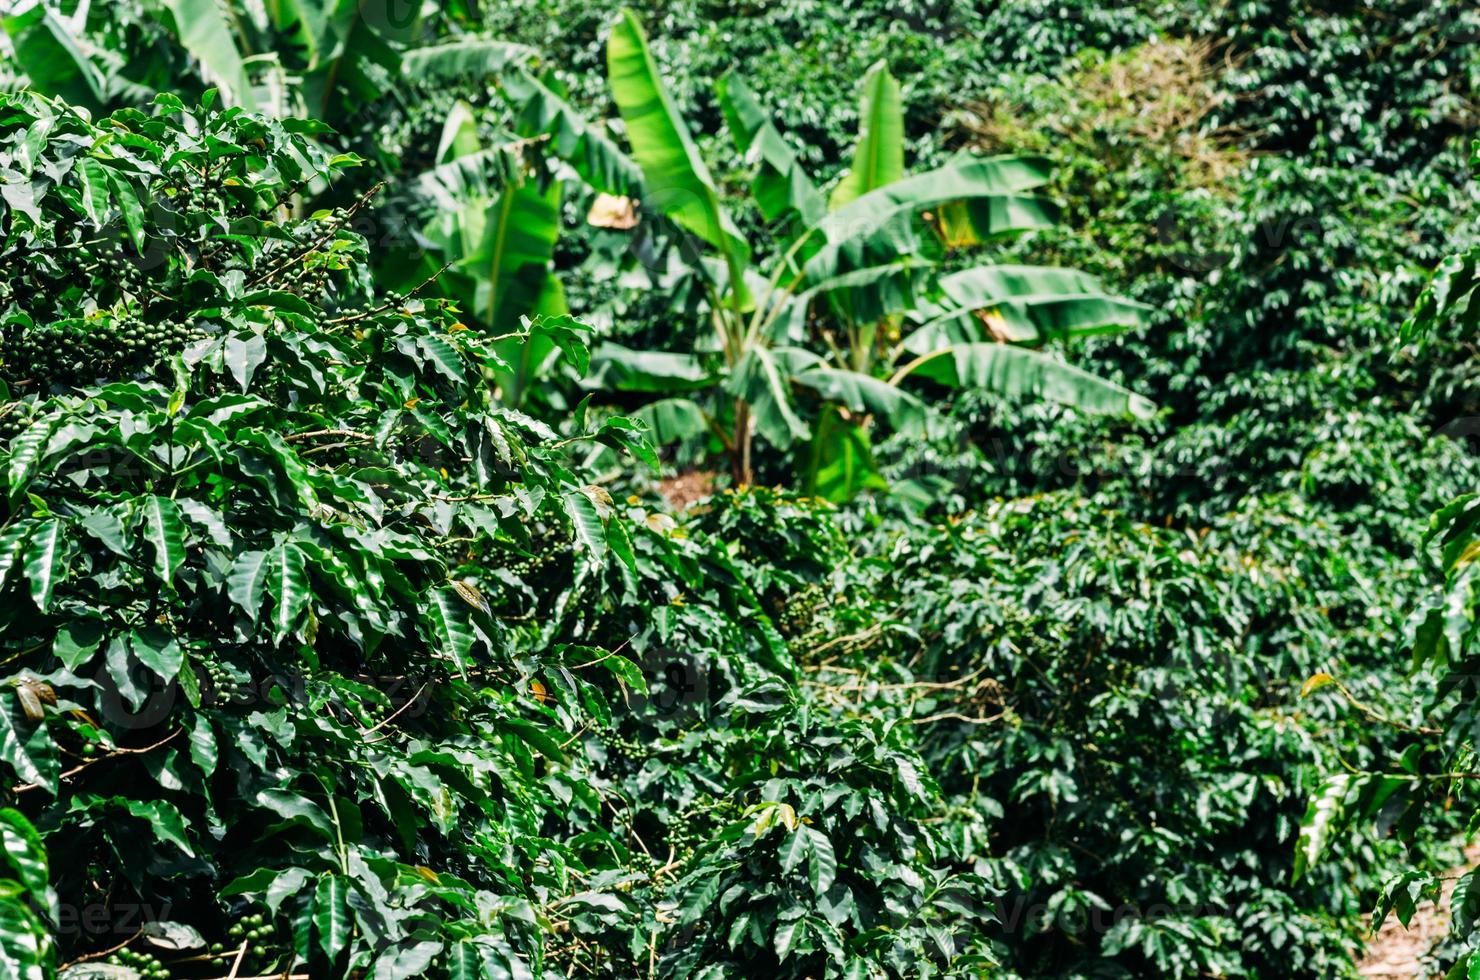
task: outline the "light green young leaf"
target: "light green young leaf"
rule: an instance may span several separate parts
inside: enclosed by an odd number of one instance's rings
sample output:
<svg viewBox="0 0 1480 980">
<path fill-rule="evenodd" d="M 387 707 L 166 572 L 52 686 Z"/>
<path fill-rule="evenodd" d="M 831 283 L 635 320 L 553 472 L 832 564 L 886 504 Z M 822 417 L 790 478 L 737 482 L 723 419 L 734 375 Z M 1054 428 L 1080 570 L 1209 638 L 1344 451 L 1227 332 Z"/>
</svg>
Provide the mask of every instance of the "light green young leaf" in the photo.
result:
<svg viewBox="0 0 1480 980">
<path fill-rule="evenodd" d="M 868 192 L 901 179 L 904 173 L 904 123 L 899 84 L 888 71 L 887 64 L 881 61 L 870 68 L 861 85 L 859 132 L 851 167 L 834 190 L 829 201 L 830 208 L 835 210 Z"/>
<path fill-rule="evenodd" d="M 719 251 L 726 265 L 739 308 L 750 309 L 751 301 L 743 279 L 750 260 L 750 246 L 722 206 L 716 186 L 663 81 L 648 46 L 646 36 L 631 11 L 622 10 L 612 28 L 607 47 L 608 74 L 612 93 L 624 120 L 634 156 L 643 170 L 645 190 L 644 206 L 657 209 Z"/>
</svg>

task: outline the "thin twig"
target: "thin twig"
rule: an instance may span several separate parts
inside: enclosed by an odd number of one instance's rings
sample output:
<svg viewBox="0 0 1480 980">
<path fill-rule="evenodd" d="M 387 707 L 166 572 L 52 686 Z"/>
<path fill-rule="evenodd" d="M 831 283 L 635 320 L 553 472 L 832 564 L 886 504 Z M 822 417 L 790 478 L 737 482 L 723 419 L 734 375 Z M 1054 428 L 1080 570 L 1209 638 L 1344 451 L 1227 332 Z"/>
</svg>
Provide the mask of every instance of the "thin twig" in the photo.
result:
<svg viewBox="0 0 1480 980">
<path fill-rule="evenodd" d="M 323 436 L 329 436 L 358 439 L 366 441 L 373 441 L 374 435 L 345 429 L 320 429 L 290 434 L 284 438 L 286 442 L 295 442 Z"/>
<path fill-rule="evenodd" d="M 387 300 L 378 307 L 342 317 L 326 320 L 325 325 L 338 325 L 360 321 L 383 313 L 415 296 L 422 290 L 435 281 L 448 269 L 452 263 L 448 261 L 438 270 L 421 283 L 409 290 L 405 295 Z"/>
<path fill-rule="evenodd" d="M 425 682 L 418 689 L 411 699 L 407 700 L 403 705 L 390 715 L 367 730 L 363 733 L 366 737 L 392 721 L 414 704 L 418 702 L 420 697 L 430 682 Z M 370 744 L 383 739 L 367 739 L 365 743 Z"/>
<path fill-rule="evenodd" d="M 1427 726 L 1413 727 L 1385 716 L 1356 698 L 1346 686 L 1333 676 L 1331 681 L 1338 690 L 1354 708 L 1370 720 L 1404 731 L 1416 734 L 1433 735 L 1443 734 L 1441 729 Z"/>
<path fill-rule="evenodd" d="M 803 680 L 803 684 L 835 691 L 848 691 L 867 690 L 876 691 L 899 690 L 952 690 L 959 689 L 982 673 L 986 669 L 985 665 L 970 673 L 950 682 L 932 682 L 924 681 L 893 683 L 868 682 L 840 685 L 832 685 L 817 681 Z"/>
<path fill-rule="evenodd" d="M 956 712 L 944 712 L 924 717 L 907 719 L 912 724 L 921 724 L 944 720 L 954 720 L 972 724 L 989 724 L 1000 720 L 1006 713 L 1000 713 L 996 715 L 987 717 L 969 717 Z"/>
<path fill-rule="evenodd" d="M 270 280 L 296 262 L 316 251 L 337 234 L 341 228 L 385 186 L 385 181 L 380 181 L 345 209 L 345 214 L 342 220 L 334 223 L 321 235 L 305 247 L 294 252 L 249 283 L 249 288 L 254 288 L 262 283 Z"/>
<path fill-rule="evenodd" d="M 883 628 L 883 624 L 877 624 L 861 631 L 836 638 L 820 645 L 811 651 L 813 656 L 820 654 L 834 647 L 855 641 L 867 639 L 880 633 Z"/>
<path fill-rule="evenodd" d="M 60 774 L 58 781 L 63 781 L 98 763 L 123 755 L 133 755 L 146 753 L 166 744 L 180 734 L 185 729 L 177 728 L 174 732 L 157 742 L 141 748 L 118 748 L 106 754 L 90 760 Z M 18 794 L 41 788 L 43 784 L 31 783 L 12 787 L 12 792 Z"/>
<path fill-rule="evenodd" d="M 236 980 L 240 966 L 244 959 L 249 943 L 247 940 L 243 940 L 242 944 L 238 951 L 228 974 L 225 980 Z"/>
<path fill-rule="evenodd" d="M 60 973 L 75 965 L 105 957 L 127 946 L 141 936 L 144 930 L 141 926 L 132 936 L 115 946 L 108 949 L 84 955 L 64 964 L 59 969 Z"/>
<path fill-rule="evenodd" d="M 615 656 L 629 645 L 630 637 L 600 658 L 577 665 L 569 667 L 570 670 L 578 670 L 601 664 Z"/>
</svg>

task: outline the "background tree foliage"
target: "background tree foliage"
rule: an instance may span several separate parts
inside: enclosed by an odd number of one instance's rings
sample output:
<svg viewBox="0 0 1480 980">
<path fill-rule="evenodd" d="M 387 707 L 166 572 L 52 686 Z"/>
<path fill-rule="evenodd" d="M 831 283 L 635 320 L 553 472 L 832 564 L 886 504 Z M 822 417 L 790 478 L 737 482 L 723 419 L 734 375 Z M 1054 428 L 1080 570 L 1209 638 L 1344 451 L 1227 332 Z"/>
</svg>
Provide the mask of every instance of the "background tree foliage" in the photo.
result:
<svg viewBox="0 0 1480 980">
<path fill-rule="evenodd" d="M 1369 909 L 1406 919 L 1460 857 L 1452 842 L 1473 816 L 1473 312 L 1476 186 L 1471 180 L 1480 15 L 1458 3 L 1377 2 L 667 3 L 625 12 L 606 4 L 44 3 L 0 17 L 0 426 L 0 743 L 0 973 L 21 977 L 426 976 L 544 977 L 1352 976 Z M 1026 339 L 1046 364 L 1149 410 L 1098 414 L 1030 379 L 942 387 L 904 364 L 944 346 Z M 812 291 L 757 274 L 813 264 L 806 231 L 895 188 L 897 219 L 867 226 Z M 944 221 L 1014 195 L 1044 195 L 1037 216 L 957 250 Z M 1468 874 L 1454 891 L 1454 938 L 1435 959 L 1464 976 L 1475 925 Z M 954 318 L 977 333 L 899 348 L 909 329 Z M 910 174 L 969 174 L 950 194 L 914 198 Z M 1011 188 L 989 182 L 985 162 L 1032 177 Z M 985 276 L 1003 289 L 966 297 L 955 288 Z M 768 308 L 785 331 L 750 332 Z"/>
</svg>

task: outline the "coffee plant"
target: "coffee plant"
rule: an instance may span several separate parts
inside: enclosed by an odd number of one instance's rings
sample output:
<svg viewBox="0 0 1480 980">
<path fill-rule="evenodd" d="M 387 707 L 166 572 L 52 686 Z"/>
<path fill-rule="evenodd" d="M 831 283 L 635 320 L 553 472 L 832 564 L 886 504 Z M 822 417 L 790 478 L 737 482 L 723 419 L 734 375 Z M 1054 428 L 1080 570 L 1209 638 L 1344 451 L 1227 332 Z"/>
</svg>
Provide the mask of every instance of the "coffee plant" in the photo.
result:
<svg viewBox="0 0 1480 980">
<path fill-rule="evenodd" d="M 590 680 L 561 666 L 586 653 L 523 652 L 503 609 L 514 583 L 492 574 L 505 555 L 558 547 L 531 527 L 570 527 L 584 562 L 605 551 L 600 491 L 580 483 L 562 461 L 572 443 L 633 438 L 613 420 L 566 435 L 491 403 L 482 377 L 497 356 L 443 304 L 372 292 L 363 244 L 332 211 L 289 223 L 263 220 L 300 181 L 331 179 L 354 160 L 329 157 L 301 135 L 233 109 L 189 109 L 165 97 L 151 115 L 124 109 L 99 126 L 35 97 L 4 102 L 6 171 L 27 176 L 35 208 L 7 211 L 8 250 L 22 259 L 15 281 L 57 293 L 45 315 L 27 293 L 12 294 L 3 353 L 13 435 L 5 454 L 6 736 L 15 803 L 69 859 L 53 876 L 62 905 L 81 911 L 82 931 L 62 936 L 67 957 L 128 938 L 128 911 L 182 909 L 186 939 L 160 945 L 195 962 L 265 971 L 297 962 L 316 972 L 506 971 L 543 959 L 536 921 L 569 890 L 572 853 L 539 836 L 544 813 L 557 804 L 540 777 L 593 693 Z M 88 291 L 92 254 L 116 255 L 118 228 L 136 265 Z M 94 337 L 86 369 L 56 370 L 69 330 Z M 557 707 L 529 692 L 556 671 L 579 700 Z M 157 977 L 160 952 L 123 950 L 124 966 Z M 189 333 L 132 324 L 187 323 Z"/>
<path fill-rule="evenodd" d="M 0 15 L 0 977 L 73 980 L 303 978 L 1355 978 L 1404 956 L 1414 975 L 1480 976 L 1473 863 L 1476 325 L 1480 23 L 1461 3 L 1351 0 L 749 3 L 292 3 L 24 0 Z"/>
</svg>

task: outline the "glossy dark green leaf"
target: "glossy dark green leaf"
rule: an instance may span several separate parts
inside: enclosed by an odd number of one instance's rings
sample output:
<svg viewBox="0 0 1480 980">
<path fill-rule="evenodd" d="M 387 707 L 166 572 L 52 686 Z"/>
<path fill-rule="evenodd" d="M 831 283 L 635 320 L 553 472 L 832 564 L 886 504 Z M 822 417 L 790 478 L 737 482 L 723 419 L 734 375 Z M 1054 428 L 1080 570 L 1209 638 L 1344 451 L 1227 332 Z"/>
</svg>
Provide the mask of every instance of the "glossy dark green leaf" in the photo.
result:
<svg viewBox="0 0 1480 980">
<path fill-rule="evenodd" d="M 167 588 L 173 588 L 176 572 L 185 559 L 185 530 L 179 509 L 174 500 L 156 495 L 150 495 L 142 500 L 140 508 L 144 538 L 154 557 L 153 565 L 155 573 Z"/>
<path fill-rule="evenodd" d="M 104 624 L 96 620 L 75 620 L 63 626 L 58 632 L 52 650 L 68 670 L 75 671 L 95 655 L 106 635 Z"/>
<path fill-rule="evenodd" d="M 30 822 L 18 811 L 12 808 L 0 809 L 0 846 L 9 865 L 23 885 L 37 895 L 44 895 L 50 886 L 47 856 L 42 839 Z"/>
<path fill-rule="evenodd" d="M 132 816 L 148 822 L 151 826 L 153 832 L 159 839 L 173 844 L 187 855 L 194 856 L 184 818 L 176 806 L 170 802 L 158 800 L 125 800 L 124 806 Z"/>
<path fill-rule="evenodd" d="M 272 601 L 271 624 L 278 639 L 285 636 L 297 626 L 312 597 L 305 559 L 302 550 L 291 544 L 282 544 L 269 554 L 266 590 Z"/>
<path fill-rule="evenodd" d="M 180 671 L 184 654 L 177 641 L 158 627 L 146 627 L 132 634 L 130 644 L 135 657 L 164 681 L 173 681 Z"/>
<path fill-rule="evenodd" d="M 0 692 L 3 702 L 0 706 L 0 758 L 13 769 L 17 776 L 26 783 L 43 787 L 54 795 L 57 791 L 60 764 L 46 724 L 33 721 L 27 717 L 14 690 Z"/>
<path fill-rule="evenodd" d="M 327 875 L 319 879 L 313 897 L 313 920 L 320 948 L 328 960 L 334 961 L 350 941 L 351 919 L 347 901 L 349 886 L 342 877 Z"/>
<path fill-rule="evenodd" d="M 468 657 L 475 639 L 470 622 L 469 607 L 452 585 L 433 590 L 428 597 L 426 612 L 434 652 L 440 656 L 449 659 L 465 674 L 468 669 Z"/>
<path fill-rule="evenodd" d="M 62 522 L 54 518 L 41 521 L 32 530 L 24 551 L 24 568 L 30 587 L 30 594 L 37 607 L 44 612 L 49 609 L 54 589 L 58 582 L 66 573 L 65 563 L 66 545 L 63 537 L 64 529 Z"/>
</svg>

